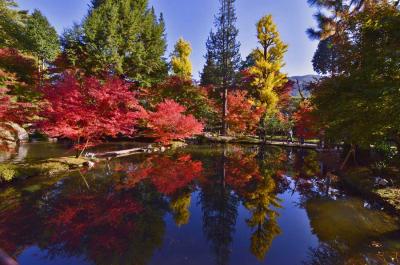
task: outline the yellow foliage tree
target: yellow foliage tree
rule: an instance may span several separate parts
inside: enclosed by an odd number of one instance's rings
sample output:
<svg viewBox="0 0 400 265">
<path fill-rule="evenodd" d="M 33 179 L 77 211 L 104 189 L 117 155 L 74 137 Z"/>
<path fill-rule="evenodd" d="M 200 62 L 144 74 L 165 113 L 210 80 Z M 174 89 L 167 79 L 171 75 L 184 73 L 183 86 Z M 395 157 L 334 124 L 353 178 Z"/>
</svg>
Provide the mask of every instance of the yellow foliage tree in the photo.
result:
<svg viewBox="0 0 400 265">
<path fill-rule="evenodd" d="M 285 84 L 288 80 L 286 74 L 281 73 L 281 69 L 285 65 L 284 60 L 284 55 L 287 51 L 288 47 L 281 39 L 277 27 L 274 23 L 271 15 L 267 15 L 260 19 L 260 20 L 257 24 L 257 35 L 258 41 L 261 46 L 257 48 L 252 52 L 255 60 L 255 65 L 250 68 L 250 73 L 255 77 L 251 85 L 257 89 L 257 99 L 261 105 L 265 107 L 267 111 L 267 115 L 276 113 L 279 100 L 279 96 L 275 90 Z"/>
<path fill-rule="evenodd" d="M 190 59 L 190 57 L 192 50 L 190 43 L 186 41 L 182 38 L 180 38 L 175 45 L 175 47 L 171 60 L 172 69 L 175 75 L 186 79 L 190 79 L 192 76 L 192 65 Z"/>
</svg>

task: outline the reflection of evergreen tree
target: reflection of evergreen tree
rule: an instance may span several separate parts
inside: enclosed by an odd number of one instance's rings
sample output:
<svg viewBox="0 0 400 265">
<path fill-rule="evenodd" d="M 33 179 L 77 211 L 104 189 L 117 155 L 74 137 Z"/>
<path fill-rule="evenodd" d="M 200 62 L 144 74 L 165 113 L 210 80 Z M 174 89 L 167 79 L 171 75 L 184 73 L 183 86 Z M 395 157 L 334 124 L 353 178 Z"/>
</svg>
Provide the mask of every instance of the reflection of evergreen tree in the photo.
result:
<svg viewBox="0 0 400 265">
<path fill-rule="evenodd" d="M 226 184 L 226 171 L 225 167 L 226 157 L 226 151 L 225 149 L 220 162 L 221 171 L 220 175 L 210 177 L 212 180 L 203 187 L 200 196 L 200 201 L 202 205 L 203 217 L 203 228 L 206 238 L 211 242 L 213 251 L 215 252 L 217 265 L 223 265 L 228 264 L 230 252 L 230 246 L 233 239 L 237 215 L 238 199 L 236 195 L 230 190 Z"/>
</svg>

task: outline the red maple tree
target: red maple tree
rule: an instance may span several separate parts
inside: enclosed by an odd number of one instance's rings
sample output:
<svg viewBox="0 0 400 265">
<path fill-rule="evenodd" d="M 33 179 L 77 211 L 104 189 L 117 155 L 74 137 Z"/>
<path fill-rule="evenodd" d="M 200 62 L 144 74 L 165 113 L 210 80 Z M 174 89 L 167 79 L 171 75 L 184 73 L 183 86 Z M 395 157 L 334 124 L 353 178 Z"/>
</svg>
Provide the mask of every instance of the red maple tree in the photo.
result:
<svg viewBox="0 0 400 265">
<path fill-rule="evenodd" d="M 151 130 L 151 135 L 157 138 L 156 142 L 160 142 L 164 144 L 168 144 L 172 140 L 181 140 L 194 135 L 202 133 L 204 127 L 202 123 L 195 119 L 194 115 L 185 115 L 186 108 L 172 100 L 165 100 L 165 101 L 157 105 L 155 112 L 150 112 L 148 119 L 148 126 Z"/>
<path fill-rule="evenodd" d="M 109 78 L 103 83 L 93 77 L 85 78 L 80 81 L 70 74 L 65 74 L 62 79 L 55 84 L 43 88 L 44 98 L 48 104 L 45 105 L 41 114 L 46 119 L 39 124 L 40 128 L 46 133 L 52 137 L 61 137 L 73 140 L 76 148 L 82 150 L 86 147 L 99 142 L 106 136 L 114 137 L 120 134 L 131 135 L 134 131 L 134 127 L 137 123 L 139 119 L 146 117 L 146 111 L 140 106 L 135 94 L 129 90 L 129 86 L 122 80 L 115 78 Z"/>
<path fill-rule="evenodd" d="M 300 105 L 299 109 L 295 114 L 294 112 L 295 130 L 296 136 L 300 138 L 306 139 L 310 139 L 316 137 L 318 134 L 316 130 L 315 129 L 315 124 L 316 122 L 315 117 L 312 113 L 313 109 L 311 104 L 309 101 L 305 100 Z"/>
<path fill-rule="evenodd" d="M 247 97 L 247 91 L 238 90 L 228 94 L 228 111 L 227 120 L 229 127 L 229 131 L 236 133 L 253 133 L 257 129 L 261 116 L 263 112 L 263 108 L 254 106 Z"/>
<path fill-rule="evenodd" d="M 30 122 L 35 114 L 36 110 L 32 103 L 16 102 L 13 97 L 7 94 L 7 88 L 0 88 L 0 122 L 13 122 L 17 123 L 21 125 L 27 122 Z"/>
<path fill-rule="evenodd" d="M 8 111 L 9 107 L 11 103 L 10 100 L 10 98 L 7 94 L 6 96 L 6 91 L 8 91 L 4 88 L 0 88 L 0 121 L 6 120 L 5 119 L 6 115 Z"/>
</svg>

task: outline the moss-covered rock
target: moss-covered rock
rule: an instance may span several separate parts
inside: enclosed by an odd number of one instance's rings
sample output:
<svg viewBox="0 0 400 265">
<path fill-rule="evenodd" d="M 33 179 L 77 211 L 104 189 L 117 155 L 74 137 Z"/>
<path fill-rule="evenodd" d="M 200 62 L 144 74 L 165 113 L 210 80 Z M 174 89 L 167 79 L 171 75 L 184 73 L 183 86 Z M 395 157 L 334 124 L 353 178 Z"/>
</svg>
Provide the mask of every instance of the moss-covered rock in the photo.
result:
<svg viewBox="0 0 400 265">
<path fill-rule="evenodd" d="M 15 165 L 11 164 L 0 164 L 0 183 L 3 182 L 8 182 L 14 179 L 18 174 L 18 172 Z"/>
<path fill-rule="evenodd" d="M 380 196 L 383 200 L 387 201 L 390 205 L 394 206 L 396 209 L 400 211 L 400 188 L 387 187 L 387 188 L 378 189 L 374 190 L 375 193 Z"/>
<path fill-rule="evenodd" d="M 188 144 L 182 141 L 172 141 L 170 144 L 170 148 L 174 149 L 184 147 L 188 145 Z"/>
<path fill-rule="evenodd" d="M 55 158 L 46 160 L 46 163 L 57 163 L 61 164 L 66 165 L 71 169 L 82 167 L 87 161 L 87 159 L 85 158 L 79 157 L 81 158 L 71 157 L 62 157 L 60 158 Z"/>
<path fill-rule="evenodd" d="M 58 158 L 50 159 L 36 163 L 26 164 L 14 164 L 6 163 L 0 164 L 0 182 L 8 182 L 17 179 L 23 179 L 37 176 L 41 175 L 48 176 L 53 176 L 76 168 L 83 167 L 87 161 L 85 158 L 64 157 Z"/>
</svg>

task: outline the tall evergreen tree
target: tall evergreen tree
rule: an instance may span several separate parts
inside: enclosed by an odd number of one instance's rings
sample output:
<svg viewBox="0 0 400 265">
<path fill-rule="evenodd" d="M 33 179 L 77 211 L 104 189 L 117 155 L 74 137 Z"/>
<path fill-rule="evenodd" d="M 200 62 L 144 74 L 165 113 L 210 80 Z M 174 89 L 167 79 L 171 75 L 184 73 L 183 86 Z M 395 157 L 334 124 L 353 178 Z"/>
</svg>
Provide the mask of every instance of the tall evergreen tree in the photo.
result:
<svg viewBox="0 0 400 265">
<path fill-rule="evenodd" d="M 315 73 L 316 72 L 319 74 L 328 74 L 332 75 L 337 73 L 338 56 L 339 56 L 337 49 L 333 43 L 332 37 L 320 41 L 317 49 L 313 57 L 312 62 Z"/>
<path fill-rule="evenodd" d="M 203 85 L 207 84 L 211 84 L 221 88 L 222 96 L 222 133 L 224 136 L 227 132 L 226 114 L 227 116 L 227 99 L 228 89 L 232 88 L 235 84 L 236 74 L 240 67 L 241 58 L 239 52 L 240 44 L 237 40 L 238 32 L 239 32 L 235 25 L 237 19 L 234 4 L 236 0 L 220 0 L 221 7 L 215 21 L 216 32 L 211 31 L 211 32 L 206 44 L 207 48 L 207 53 L 205 57 L 207 60 L 203 70 L 202 78 L 201 82 Z"/>
<path fill-rule="evenodd" d="M 58 35 L 54 27 L 50 25 L 50 24 L 46 17 L 38 10 L 34 10 L 34 11 L 27 21 L 26 29 L 27 33 L 27 37 L 29 38 L 30 50 L 38 59 L 39 71 L 44 70 L 45 64 L 55 60 L 60 51 L 60 43 Z"/>
<path fill-rule="evenodd" d="M 0 0 L 0 48 L 9 47 L 20 49 L 25 47 L 24 43 L 27 43 L 24 28 L 26 20 L 28 16 L 27 11 L 22 11 L 15 9 L 18 7 L 17 3 L 13 0 Z"/>
<path fill-rule="evenodd" d="M 91 8 L 81 27 L 82 38 L 75 35 L 81 31 L 76 29 L 67 33 L 64 37 L 64 49 L 69 48 L 68 53 L 74 55 L 75 59 L 80 57 L 85 59 L 84 63 L 80 63 L 82 68 L 91 74 L 101 74 L 104 70 L 115 74 L 125 76 L 144 85 L 149 85 L 165 77 L 167 73 L 167 65 L 163 56 L 166 50 L 165 27 L 163 16 L 157 17 L 153 8 L 148 8 L 148 0 L 123 0 L 119 1 L 107 0 L 93 0 Z M 76 46 L 80 50 L 76 52 L 69 49 Z M 76 55 L 83 51 L 86 54 L 83 56 Z M 68 43 L 70 39 L 75 43 Z"/>
</svg>

